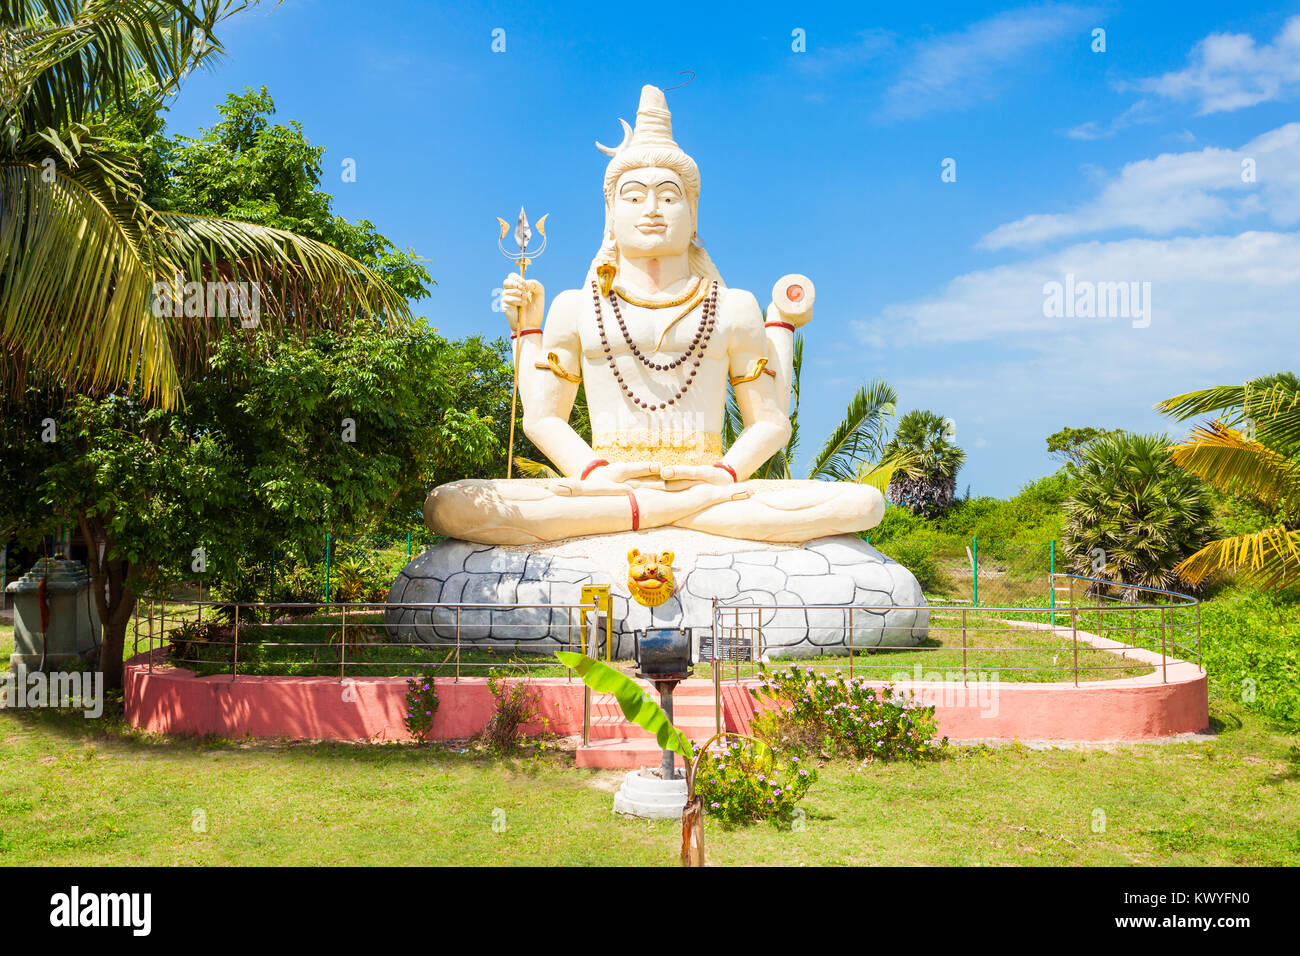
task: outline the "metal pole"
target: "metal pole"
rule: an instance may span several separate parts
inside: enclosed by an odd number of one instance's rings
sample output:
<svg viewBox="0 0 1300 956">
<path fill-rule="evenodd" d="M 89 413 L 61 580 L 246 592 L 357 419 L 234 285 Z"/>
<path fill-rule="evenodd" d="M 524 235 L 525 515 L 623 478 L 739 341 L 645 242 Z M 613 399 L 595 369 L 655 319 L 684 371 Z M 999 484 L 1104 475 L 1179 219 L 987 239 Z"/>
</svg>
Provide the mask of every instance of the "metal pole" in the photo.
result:
<svg viewBox="0 0 1300 956">
<path fill-rule="evenodd" d="M 588 746 L 590 742 L 590 731 L 592 698 L 592 694 L 590 686 L 584 683 L 584 693 L 583 738 L 583 745 Z"/>
<path fill-rule="evenodd" d="M 1197 648 L 1197 663 L 1200 668 L 1204 670 L 1202 663 L 1201 632 L 1201 605 L 1199 599 L 1196 603 Z"/>
<path fill-rule="evenodd" d="M 346 641 L 346 620 L 347 608 L 345 604 L 342 608 L 342 625 L 340 645 L 340 680 L 342 681 L 345 675 Z"/>
<path fill-rule="evenodd" d="M 455 625 L 456 641 L 456 665 L 454 682 L 458 684 L 460 677 L 460 656 L 461 634 L 460 625 L 461 613 L 461 609 L 458 604 L 456 611 L 456 621 Z"/>
<path fill-rule="evenodd" d="M 1071 611 L 1073 642 L 1074 676 L 1074 686 L 1078 687 L 1078 640 L 1077 617 L 1077 607 L 1071 606 Z"/>
<path fill-rule="evenodd" d="M 329 604 L 330 595 L 331 561 L 331 554 L 332 536 L 327 534 L 325 540 L 325 602 Z"/>
<path fill-rule="evenodd" d="M 1167 684 L 1167 649 L 1166 610 L 1162 605 L 1160 609 L 1161 631 L 1162 659 L 1162 682 Z"/>
<path fill-rule="evenodd" d="M 853 641 L 854 629 L 853 625 L 854 611 L 853 607 L 849 607 L 849 651 L 850 679 L 852 680 L 854 676 L 854 654 Z"/>
<path fill-rule="evenodd" d="M 412 553 L 411 542 L 411 534 L 408 530 L 406 537 L 406 546 L 408 561 L 410 558 Z"/>
<path fill-rule="evenodd" d="M 1051 615 L 1051 627 L 1055 627 L 1056 588 L 1055 587 L 1055 561 L 1056 551 L 1054 538 L 1050 542 L 1049 575 L 1050 605 L 1053 611 Z"/>
<path fill-rule="evenodd" d="M 240 617 L 240 605 L 236 603 L 235 610 L 234 633 L 234 644 L 232 662 L 232 684 L 237 678 L 238 648 Z"/>
<path fill-rule="evenodd" d="M 669 722 L 673 722 L 673 683 L 665 682 L 660 690 L 661 706 Z M 674 755 L 671 750 L 666 749 L 662 750 L 661 771 L 664 780 L 672 780 L 674 776 Z"/>
<path fill-rule="evenodd" d="M 977 536 L 972 536 L 973 596 L 973 606 L 979 607 L 978 584 L 978 541 Z"/>
<path fill-rule="evenodd" d="M 967 609 L 962 607 L 961 617 L 962 621 L 962 650 L 963 672 L 963 685 L 966 686 L 967 676 Z"/>
<path fill-rule="evenodd" d="M 712 673 L 714 685 L 715 721 L 715 733 L 722 734 L 721 672 L 718 665 L 717 644 L 717 633 L 715 629 L 713 650 Z"/>
</svg>

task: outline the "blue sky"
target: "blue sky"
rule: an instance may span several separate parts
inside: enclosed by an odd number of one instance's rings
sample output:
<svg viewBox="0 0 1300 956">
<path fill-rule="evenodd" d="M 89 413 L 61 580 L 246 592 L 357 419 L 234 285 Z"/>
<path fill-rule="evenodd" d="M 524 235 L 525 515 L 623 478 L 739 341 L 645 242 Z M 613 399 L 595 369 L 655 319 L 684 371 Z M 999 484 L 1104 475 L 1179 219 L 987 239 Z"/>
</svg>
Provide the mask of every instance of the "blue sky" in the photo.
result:
<svg viewBox="0 0 1300 956">
<path fill-rule="evenodd" d="M 491 304 L 509 266 L 496 250 L 496 217 L 548 214 L 549 249 L 530 271 L 553 294 L 579 283 L 600 239 L 602 157 L 592 141 L 619 142 L 618 116 L 633 120 L 642 83 L 672 87 L 694 70 L 693 82 L 668 94 L 677 140 L 702 167 L 700 235 L 726 280 L 768 301 L 773 282 L 785 272 L 806 272 L 818 287 L 815 319 L 808 329 L 801 418 L 804 460 L 838 420 L 858 383 L 882 376 L 900 391 L 900 413 L 921 406 L 951 417 L 968 458 L 958 489 L 1003 496 L 1052 469 L 1044 437 L 1065 425 L 1180 431 L 1151 410 L 1154 402 L 1183 391 L 1295 367 L 1300 323 L 1300 5 L 1150 4 L 925 5 L 663 4 L 652 14 L 612 5 L 455 4 L 288 0 L 238 14 L 219 34 L 229 54 L 216 71 L 192 75 L 171 107 L 169 130 L 190 134 L 211 123 L 226 92 L 266 84 L 283 120 L 300 120 L 313 143 L 326 146 L 324 184 L 341 216 L 371 219 L 385 235 L 425 256 L 438 286 L 417 308 L 446 334 L 500 333 L 506 326 Z M 1047 317 L 1044 285 L 1074 281 L 1151 283 L 1149 316 Z M 343 160 L 356 160 L 356 182 L 341 182 Z M 955 160 L 955 182 L 942 181 L 944 159 Z M 491 50 L 497 29 L 504 30 L 505 52 Z M 1093 51 L 1097 28 L 1105 30 L 1105 52 Z"/>
</svg>

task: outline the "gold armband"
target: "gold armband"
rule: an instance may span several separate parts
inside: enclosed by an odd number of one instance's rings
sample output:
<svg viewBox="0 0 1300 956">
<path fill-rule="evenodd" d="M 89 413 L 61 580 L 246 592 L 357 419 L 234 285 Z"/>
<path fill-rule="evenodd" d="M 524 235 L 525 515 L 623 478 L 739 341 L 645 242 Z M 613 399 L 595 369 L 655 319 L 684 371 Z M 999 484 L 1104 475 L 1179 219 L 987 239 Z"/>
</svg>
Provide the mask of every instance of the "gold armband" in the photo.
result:
<svg viewBox="0 0 1300 956">
<path fill-rule="evenodd" d="M 768 360 L 766 357 L 757 359 L 751 372 L 747 375 L 736 377 L 730 379 L 730 384 L 734 386 L 754 381 L 763 373 Z"/>
<path fill-rule="evenodd" d="M 560 365 L 557 353 L 551 352 L 547 356 L 547 361 L 534 363 L 536 368 L 542 370 L 549 370 L 562 379 L 568 382 L 576 384 L 581 382 L 580 376 L 574 375 L 568 372 Z"/>
</svg>

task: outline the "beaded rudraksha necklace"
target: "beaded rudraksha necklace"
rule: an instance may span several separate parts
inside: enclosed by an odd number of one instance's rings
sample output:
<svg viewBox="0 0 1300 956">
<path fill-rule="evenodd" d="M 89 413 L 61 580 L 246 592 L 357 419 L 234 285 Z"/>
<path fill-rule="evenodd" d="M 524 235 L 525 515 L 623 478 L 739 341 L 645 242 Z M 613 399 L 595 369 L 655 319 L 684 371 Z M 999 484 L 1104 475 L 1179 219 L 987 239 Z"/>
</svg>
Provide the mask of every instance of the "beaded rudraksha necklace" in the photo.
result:
<svg viewBox="0 0 1300 956">
<path fill-rule="evenodd" d="M 673 397 L 659 402 L 648 402 L 634 394 L 623 378 L 609 344 L 604 324 L 598 284 L 593 281 L 591 285 L 596 320 L 605 359 L 623 393 L 636 405 L 650 411 L 663 409 L 674 404 L 684 396 L 693 382 L 715 326 L 718 283 L 713 281 L 703 305 L 700 321 L 687 351 L 674 360 L 662 363 L 652 362 L 642 355 L 640 347 L 633 343 L 612 288 L 608 298 L 623 337 L 635 359 L 646 368 L 656 372 L 671 371 L 681 366 L 698 351 L 700 357 L 694 358 L 685 383 L 675 393 Z"/>
</svg>

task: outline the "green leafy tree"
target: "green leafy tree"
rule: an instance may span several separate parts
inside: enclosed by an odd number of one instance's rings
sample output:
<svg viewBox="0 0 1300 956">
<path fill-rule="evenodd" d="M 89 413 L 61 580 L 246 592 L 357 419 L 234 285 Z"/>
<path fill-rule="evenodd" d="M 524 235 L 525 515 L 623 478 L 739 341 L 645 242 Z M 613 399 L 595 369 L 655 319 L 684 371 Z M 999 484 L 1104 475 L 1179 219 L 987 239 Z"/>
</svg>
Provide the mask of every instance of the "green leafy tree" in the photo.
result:
<svg viewBox="0 0 1300 956">
<path fill-rule="evenodd" d="M 1191 583 L 1176 570 L 1181 562 L 1203 545 L 1210 535 L 1213 516 L 1209 494 L 1201 481 L 1175 464 L 1170 457 L 1168 436 L 1115 432 L 1096 440 L 1088 447 L 1079 471 L 1078 485 L 1064 503 L 1063 549 L 1074 573 L 1130 587 L 1123 592 L 1126 601 L 1136 598 L 1135 586 L 1175 590 L 1191 587 Z"/>
<path fill-rule="evenodd" d="M 892 458 L 906 456 L 909 468 L 894 473 L 888 483 L 886 495 L 889 501 L 906 508 L 914 514 L 929 517 L 939 517 L 953 505 L 957 475 L 965 460 L 965 452 L 950 441 L 953 432 L 951 420 L 941 417 L 929 410 L 913 410 L 900 419 L 894 435 L 884 447 L 884 456 Z"/>
<path fill-rule="evenodd" d="M 138 393 L 112 393 L 104 397 L 76 396 L 68 404 L 50 403 L 53 392 L 33 385 L 0 403 L 0 455 L 15 491 L 0 501 L 0 536 L 30 541 L 59 522 L 78 525 L 88 545 L 94 595 L 104 624 L 102 665 L 108 687 L 120 686 L 125 630 L 139 595 L 150 587 L 190 576 L 200 547 L 208 581 L 239 582 L 249 566 L 277 551 L 312 554 L 326 528 L 348 535 L 374 531 L 392 514 L 418 515 L 427 487 L 439 481 L 475 473 L 503 454 L 491 423 L 477 408 L 457 400 L 438 370 L 460 350 L 428 329 L 400 330 L 354 327 L 346 334 L 323 332 L 306 341 L 258 336 L 252 349 L 242 334 L 218 342 L 205 375 L 190 382 L 184 409 L 166 410 L 144 403 Z M 54 441 L 41 441 L 44 420 L 55 422 Z"/>
<path fill-rule="evenodd" d="M 1063 464 L 1072 464 L 1076 467 L 1081 465 L 1088 445 L 1097 439 L 1111 433 L 1111 430 L 1090 427 L 1072 428 L 1067 426 L 1047 437 L 1046 442 L 1048 452 L 1051 457 Z"/>
</svg>

